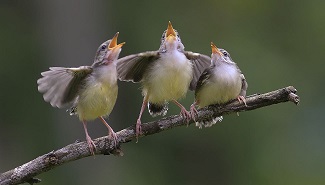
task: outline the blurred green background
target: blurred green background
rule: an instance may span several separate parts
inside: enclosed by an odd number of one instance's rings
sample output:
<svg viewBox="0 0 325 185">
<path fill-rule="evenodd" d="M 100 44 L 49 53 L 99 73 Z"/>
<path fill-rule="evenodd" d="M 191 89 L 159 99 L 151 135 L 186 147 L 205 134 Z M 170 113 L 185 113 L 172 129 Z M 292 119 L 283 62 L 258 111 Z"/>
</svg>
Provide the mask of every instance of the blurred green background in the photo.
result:
<svg viewBox="0 0 325 185">
<path fill-rule="evenodd" d="M 96 49 L 103 42 L 119 31 L 119 42 L 127 41 L 120 56 L 151 50 L 157 50 L 160 44 L 160 38 L 169 20 L 178 31 L 187 50 L 210 55 L 210 40 L 219 47 L 227 49 L 244 73 L 249 84 L 248 94 L 267 92 L 290 85 L 295 86 L 301 99 L 301 103 L 298 107 L 291 103 L 285 103 L 243 113 L 238 117 L 234 114 L 225 117 L 223 122 L 208 129 L 199 130 L 192 125 L 187 128 L 183 127 L 140 139 L 138 143 L 132 142 L 123 145 L 124 157 L 104 156 L 90 157 L 70 163 L 38 176 L 43 180 L 42 184 L 166 184 L 211 184 L 288 185 L 325 184 L 325 101 L 324 68 L 325 30 L 325 1 L 315 0 L 305 1 L 283 0 L 272 0 L 184 1 L 167 0 L 163 1 L 102 1 L 33 0 L 27 1 L 5 0 L 0 2 L 0 78 L 0 172 L 6 171 L 48 152 L 62 147 L 78 139 L 85 140 L 83 129 L 77 117 L 71 117 L 64 110 L 53 108 L 43 100 L 42 96 L 37 90 L 36 82 L 42 72 L 53 66 L 75 67 L 92 64 Z M 135 123 L 142 101 L 139 84 L 119 83 L 119 96 L 115 107 L 108 121 L 114 129 L 118 131 Z M 89 132 L 93 139 L 107 134 L 106 128 L 97 120 L 89 125 Z M 189 92 L 186 99 L 181 101 L 188 108 L 193 100 L 193 93 Z M 179 109 L 171 103 L 168 115 L 179 114 Z M 145 111 L 143 122 L 155 120 Z"/>
</svg>

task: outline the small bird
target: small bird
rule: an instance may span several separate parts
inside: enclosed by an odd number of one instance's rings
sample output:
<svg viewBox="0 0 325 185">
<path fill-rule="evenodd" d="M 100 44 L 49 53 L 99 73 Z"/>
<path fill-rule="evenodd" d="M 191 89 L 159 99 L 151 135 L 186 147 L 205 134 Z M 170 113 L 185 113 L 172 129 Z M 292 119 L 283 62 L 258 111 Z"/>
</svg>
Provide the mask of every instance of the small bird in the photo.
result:
<svg viewBox="0 0 325 185">
<path fill-rule="evenodd" d="M 163 116 L 167 113 L 168 107 L 168 102 L 171 101 L 177 105 L 181 110 L 180 115 L 188 122 L 191 117 L 190 113 L 177 100 L 185 96 L 189 88 L 193 90 L 198 79 L 201 74 L 210 64 L 210 57 L 197 53 L 186 51 L 184 51 L 184 46 L 178 33 L 172 26 L 171 22 L 169 21 L 167 29 L 163 32 L 160 47 L 158 51 L 151 51 L 130 55 L 119 59 L 117 66 L 118 76 L 121 81 L 131 81 L 135 83 L 141 82 L 142 86 L 143 101 L 136 125 L 136 137 L 141 133 L 141 118 L 144 110 L 147 105 L 149 112 L 153 117 L 159 115 Z"/>
<path fill-rule="evenodd" d="M 202 108 L 212 104 L 223 104 L 237 98 L 239 102 L 243 102 L 247 107 L 245 99 L 246 92 L 248 85 L 244 76 L 241 71 L 236 64 L 232 59 L 227 51 L 223 49 L 219 49 L 211 42 L 212 55 L 211 56 L 211 66 L 204 71 L 200 77 L 197 83 L 195 91 L 195 102 L 191 105 L 190 110 L 193 121 L 196 119 L 198 112 L 196 106 Z M 218 121 L 222 121 L 222 116 L 215 118 L 210 122 L 196 122 L 196 126 L 200 128 L 204 125 L 206 127 L 210 127 Z"/>
<path fill-rule="evenodd" d="M 73 106 L 69 109 L 70 115 L 78 115 L 80 121 L 82 121 L 86 137 L 87 144 L 92 155 L 94 155 L 95 145 L 88 133 L 87 128 L 87 121 L 93 120 L 99 118 L 108 129 L 108 134 L 112 139 L 116 147 L 117 141 L 116 135 L 113 130 L 107 123 L 103 117 L 107 116 L 111 113 L 116 101 L 118 92 L 116 64 L 121 48 L 125 43 L 116 44 L 119 33 L 118 31 L 111 40 L 108 40 L 99 46 L 94 59 L 94 63 L 90 66 L 81 66 L 77 68 L 51 67 L 49 71 L 41 72 L 42 78 L 38 79 L 37 83 L 39 92 L 43 93 L 43 97 L 45 101 L 50 103 L 54 107 L 62 108 L 71 105 Z"/>
</svg>

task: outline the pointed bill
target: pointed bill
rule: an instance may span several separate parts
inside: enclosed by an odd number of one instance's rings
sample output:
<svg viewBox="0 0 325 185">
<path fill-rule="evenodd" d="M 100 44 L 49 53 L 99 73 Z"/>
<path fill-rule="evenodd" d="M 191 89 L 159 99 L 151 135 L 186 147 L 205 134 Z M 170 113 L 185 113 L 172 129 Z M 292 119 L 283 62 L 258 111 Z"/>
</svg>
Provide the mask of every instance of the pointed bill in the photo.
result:
<svg viewBox="0 0 325 185">
<path fill-rule="evenodd" d="M 111 40 L 111 41 L 108 47 L 109 50 L 121 48 L 125 43 L 125 42 L 118 44 L 117 45 L 117 40 L 119 33 L 118 31 Z"/>
<path fill-rule="evenodd" d="M 115 50 L 120 48 L 127 42 L 123 42 L 119 44 L 112 48 L 111 49 Z"/>
<path fill-rule="evenodd" d="M 176 37 L 176 33 L 172 26 L 171 22 L 169 21 L 166 33 L 166 37 L 169 37 L 171 35 L 175 37 Z"/>
<path fill-rule="evenodd" d="M 213 54 L 218 54 L 222 56 L 223 56 L 222 52 L 219 50 L 213 42 L 211 42 L 212 55 Z"/>
<path fill-rule="evenodd" d="M 110 45 L 109 43 L 108 49 L 110 49 L 114 48 L 117 44 L 117 40 L 119 33 L 118 31 L 111 40 Z"/>
</svg>

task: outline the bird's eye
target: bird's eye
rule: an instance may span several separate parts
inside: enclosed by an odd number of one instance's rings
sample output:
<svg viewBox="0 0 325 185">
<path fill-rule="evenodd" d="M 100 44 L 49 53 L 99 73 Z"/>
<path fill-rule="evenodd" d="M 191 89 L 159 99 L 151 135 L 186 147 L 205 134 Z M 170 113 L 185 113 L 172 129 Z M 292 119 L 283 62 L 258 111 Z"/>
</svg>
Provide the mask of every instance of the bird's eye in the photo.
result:
<svg viewBox="0 0 325 185">
<path fill-rule="evenodd" d="M 161 40 L 161 41 L 165 40 L 165 38 L 166 30 L 165 30 L 162 35 Z"/>
<path fill-rule="evenodd" d="M 104 50 L 108 47 L 106 45 L 102 45 L 101 48 L 103 50 Z"/>
<path fill-rule="evenodd" d="M 223 51 L 223 55 L 226 56 L 228 56 L 228 53 L 225 51 Z"/>
</svg>

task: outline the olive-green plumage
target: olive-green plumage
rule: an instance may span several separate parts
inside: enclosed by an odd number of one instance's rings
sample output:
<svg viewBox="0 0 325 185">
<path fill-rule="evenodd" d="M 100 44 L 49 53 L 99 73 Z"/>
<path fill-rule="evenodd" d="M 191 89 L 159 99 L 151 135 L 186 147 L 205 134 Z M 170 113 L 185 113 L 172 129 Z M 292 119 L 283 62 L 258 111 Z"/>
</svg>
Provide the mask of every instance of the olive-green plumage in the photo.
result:
<svg viewBox="0 0 325 185">
<path fill-rule="evenodd" d="M 116 142 L 116 137 L 114 131 L 106 122 L 103 118 L 111 113 L 116 101 L 118 92 L 117 79 L 116 62 L 122 47 L 124 43 L 118 44 L 117 43 L 118 32 L 112 39 L 105 42 L 99 46 L 92 66 L 83 66 L 76 68 L 51 67 L 49 71 L 41 73 L 42 77 L 37 81 L 39 92 L 43 93 L 44 100 L 49 103 L 54 107 L 62 108 L 71 105 L 70 112 L 71 115 L 76 114 L 83 123 L 87 141 L 92 154 L 94 154 L 95 145 L 89 136 L 87 130 L 87 121 L 93 120 L 99 117 L 108 129 L 115 142 Z"/>
<path fill-rule="evenodd" d="M 149 112 L 152 116 L 165 115 L 168 109 L 168 102 L 171 101 L 181 108 L 181 114 L 186 121 L 189 121 L 190 117 L 189 113 L 177 100 L 184 97 L 189 89 L 194 90 L 196 82 L 201 74 L 210 64 L 210 57 L 197 53 L 185 51 L 179 35 L 169 22 L 168 26 L 162 35 L 160 47 L 158 51 L 151 51 L 130 55 L 119 59 L 117 67 L 119 79 L 123 81 L 141 82 L 142 88 L 142 93 L 144 97 L 142 105 L 136 125 L 136 133 L 138 136 L 141 132 L 141 116 L 147 104 Z"/>
<path fill-rule="evenodd" d="M 211 42 L 212 53 L 211 58 L 211 66 L 204 71 L 200 77 L 197 83 L 195 93 L 195 100 L 191 107 L 191 114 L 193 119 L 195 120 L 197 112 L 195 106 L 198 106 L 200 108 L 213 104 L 222 104 L 230 101 L 237 98 L 240 101 L 242 101 L 246 104 L 245 100 L 246 92 L 248 86 L 245 78 L 235 62 L 234 63 L 229 54 L 225 49 L 219 49 Z M 217 117 L 210 122 L 206 121 L 201 123 L 196 123 L 198 127 L 206 126 L 210 126 L 216 123 L 216 121 L 221 121 L 223 117 Z"/>
</svg>

